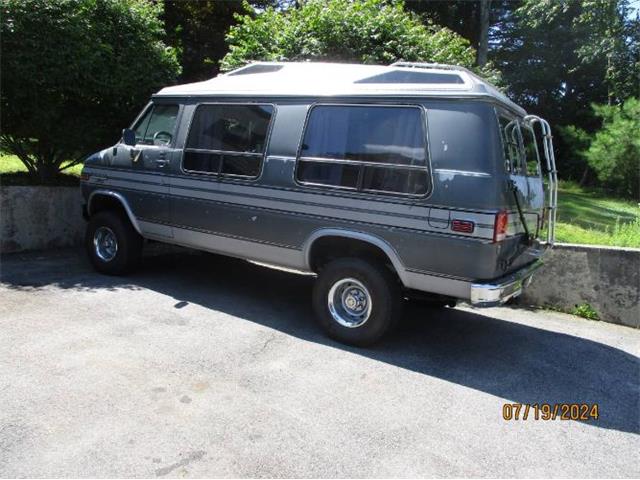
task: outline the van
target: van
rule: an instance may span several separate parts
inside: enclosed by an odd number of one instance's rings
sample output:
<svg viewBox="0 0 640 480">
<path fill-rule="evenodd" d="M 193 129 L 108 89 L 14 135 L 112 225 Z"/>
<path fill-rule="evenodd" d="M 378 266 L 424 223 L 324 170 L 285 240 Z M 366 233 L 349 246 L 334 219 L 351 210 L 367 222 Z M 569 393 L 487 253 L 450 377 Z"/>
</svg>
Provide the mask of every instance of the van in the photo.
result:
<svg viewBox="0 0 640 480">
<path fill-rule="evenodd" d="M 311 299 L 320 326 L 333 338 L 348 344 L 369 345 L 387 333 L 397 323 L 405 298 L 419 298 L 436 306 L 453 306 L 459 299 L 479 307 L 497 306 L 522 293 L 554 239 L 557 179 L 549 123 L 526 112 L 493 87 L 464 68 L 446 65 L 402 62 L 387 66 L 311 63 L 258 62 L 199 83 L 167 87 L 156 93 L 117 144 L 87 158 L 82 173 L 87 253 L 97 271 L 115 276 L 129 272 L 139 260 L 145 240 L 159 241 L 317 274 Z"/>
</svg>

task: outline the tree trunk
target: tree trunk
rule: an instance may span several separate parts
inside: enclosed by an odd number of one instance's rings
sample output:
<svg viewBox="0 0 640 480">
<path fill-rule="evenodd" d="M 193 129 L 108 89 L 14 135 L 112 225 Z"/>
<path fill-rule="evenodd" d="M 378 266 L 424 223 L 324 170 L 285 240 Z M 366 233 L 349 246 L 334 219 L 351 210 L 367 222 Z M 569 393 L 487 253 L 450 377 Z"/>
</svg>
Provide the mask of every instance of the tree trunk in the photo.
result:
<svg viewBox="0 0 640 480">
<path fill-rule="evenodd" d="M 587 164 L 584 169 L 581 180 L 580 179 L 579 185 L 580 187 L 584 187 L 586 184 L 588 177 L 589 170 L 589 166 Z"/>
<path fill-rule="evenodd" d="M 39 178 L 40 184 L 45 185 L 50 185 L 55 184 L 56 178 L 58 174 L 58 169 L 54 162 L 45 160 L 38 162 L 37 169 L 37 173 Z"/>
<path fill-rule="evenodd" d="M 482 67 L 487 64 L 488 50 L 488 34 L 490 19 L 490 4 L 491 0 L 480 0 L 480 19 L 479 38 L 477 54 L 477 65 Z"/>
</svg>

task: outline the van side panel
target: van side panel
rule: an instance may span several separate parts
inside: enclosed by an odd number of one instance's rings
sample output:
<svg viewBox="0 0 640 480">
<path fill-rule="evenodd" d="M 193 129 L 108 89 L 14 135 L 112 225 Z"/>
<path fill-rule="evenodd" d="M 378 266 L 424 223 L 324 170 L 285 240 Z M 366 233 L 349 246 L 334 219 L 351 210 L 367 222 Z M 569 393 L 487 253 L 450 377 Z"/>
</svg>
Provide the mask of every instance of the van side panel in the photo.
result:
<svg viewBox="0 0 640 480">
<path fill-rule="evenodd" d="M 366 233 L 384 241 L 395 251 L 405 270 L 413 275 L 431 275 L 453 281 L 469 281 L 495 278 L 505 273 L 508 243 L 492 244 L 493 224 L 496 211 L 505 207 L 504 176 L 499 174 L 501 145 L 492 105 L 486 101 L 456 100 L 426 100 L 418 102 L 426 108 L 428 144 L 433 184 L 432 192 L 426 198 L 411 198 L 299 185 L 294 178 L 298 149 L 308 109 L 313 102 L 417 104 L 417 99 L 331 99 L 206 99 L 201 102 L 267 102 L 276 106 L 267 151 L 263 160 L 262 173 L 258 179 L 222 178 L 216 176 L 186 173 L 181 168 L 181 151 L 177 152 L 165 174 L 169 196 L 162 199 L 171 202 L 170 226 L 175 237 L 170 242 L 297 268 L 308 268 L 303 251 L 309 238 L 318 230 L 327 228 Z M 109 162 L 87 164 L 87 171 L 105 175 L 109 179 L 99 188 L 112 188 L 120 192 L 134 205 L 136 215 L 142 214 L 142 225 L 154 224 L 153 205 L 142 205 L 156 183 L 144 179 L 139 172 L 120 164 L 117 169 L 109 168 Z M 183 148 L 197 99 L 189 99 L 184 107 L 175 147 Z M 450 227 L 454 219 L 471 221 L 475 225 L 472 233 L 453 232 Z M 82 185 L 86 197 L 98 186 Z M 147 237 L 160 239 L 151 232 Z"/>
</svg>

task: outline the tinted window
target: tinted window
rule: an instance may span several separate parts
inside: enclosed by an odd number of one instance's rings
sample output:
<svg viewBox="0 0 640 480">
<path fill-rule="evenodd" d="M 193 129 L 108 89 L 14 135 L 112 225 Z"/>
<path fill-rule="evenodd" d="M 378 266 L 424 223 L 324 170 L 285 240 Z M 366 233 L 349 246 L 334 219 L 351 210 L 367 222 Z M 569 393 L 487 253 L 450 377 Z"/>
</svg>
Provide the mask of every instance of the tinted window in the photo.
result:
<svg viewBox="0 0 640 480">
<path fill-rule="evenodd" d="M 266 105 L 203 105 L 198 107 L 195 113 L 187 141 L 187 148 L 253 153 L 263 153 L 273 107 Z"/>
<path fill-rule="evenodd" d="M 303 139 L 297 171 L 297 179 L 304 183 L 324 185 L 363 191 L 375 191 L 415 195 L 422 195 L 427 192 L 428 184 L 424 122 L 421 109 L 413 107 L 377 106 L 330 106 L 315 106 L 310 113 Z"/>
<path fill-rule="evenodd" d="M 183 168 L 188 171 L 245 176 L 255 177 L 259 175 L 262 158 L 266 148 L 266 144 L 273 108 L 269 105 L 241 105 L 222 104 L 218 105 L 201 105 L 196 109 L 187 140 L 183 161 Z"/>
<path fill-rule="evenodd" d="M 426 172 L 419 170 L 408 170 L 388 168 L 370 167 L 365 167 L 365 170 L 362 189 L 366 190 L 392 192 L 405 192 L 417 195 L 422 195 L 426 194 L 428 185 Z"/>
<path fill-rule="evenodd" d="M 136 143 L 153 145 L 154 144 L 167 144 L 171 143 L 173 137 L 178 111 L 178 105 L 153 105 L 138 122 L 134 129 L 136 137 Z"/>
<path fill-rule="evenodd" d="M 489 105 L 479 102 L 443 101 L 435 101 L 427 106 L 427 120 L 429 136 L 429 148 L 431 156 L 431 164 L 433 169 L 455 170 L 484 173 L 492 171 L 493 156 L 501 153 L 494 149 L 499 146 L 491 134 L 493 130 L 488 128 L 496 123 L 494 108 Z"/>
<path fill-rule="evenodd" d="M 317 106 L 311 111 L 304 137 L 301 153 L 301 157 L 313 157 L 411 165 L 424 165 L 426 156 L 423 122 L 420 109 L 411 107 L 351 106 Z"/>
<path fill-rule="evenodd" d="M 357 188 L 358 177 L 360 169 L 359 165 L 338 164 L 327 162 L 328 163 L 314 162 L 300 162 L 298 169 L 298 177 L 309 183 L 344 187 L 353 189 Z"/>
</svg>

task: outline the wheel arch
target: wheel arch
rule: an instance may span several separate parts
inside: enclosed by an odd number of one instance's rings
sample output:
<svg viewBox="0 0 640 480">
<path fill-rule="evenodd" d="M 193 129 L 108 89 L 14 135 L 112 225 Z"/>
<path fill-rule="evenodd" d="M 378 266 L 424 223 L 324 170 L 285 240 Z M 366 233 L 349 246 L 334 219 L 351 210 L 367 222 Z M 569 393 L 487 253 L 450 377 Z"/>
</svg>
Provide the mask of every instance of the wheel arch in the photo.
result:
<svg viewBox="0 0 640 480">
<path fill-rule="evenodd" d="M 378 236 L 368 233 L 356 231 L 334 228 L 319 229 L 312 233 L 306 241 L 303 247 L 303 251 L 305 266 L 309 271 L 315 271 L 314 258 L 314 247 L 319 245 L 319 241 L 330 239 L 354 241 L 368 247 L 373 248 L 380 252 L 389 262 L 403 285 L 407 285 L 405 267 L 395 249 L 387 242 Z"/>
<path fill-rule="evenodd" d="M 87 212 L 89 216 L 101 210 L 112 208 L 114 204 L 119 204 L 120 208 L 125 212 L 132 225 L 138 234 L 142 234 L 140 227 L 125 197 L 120 193 L 109 190 L 94 190 L 89 196 L 87 202 Z"/>
</svg>

